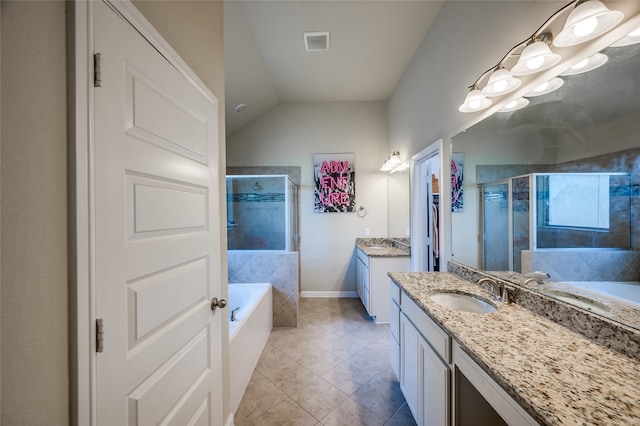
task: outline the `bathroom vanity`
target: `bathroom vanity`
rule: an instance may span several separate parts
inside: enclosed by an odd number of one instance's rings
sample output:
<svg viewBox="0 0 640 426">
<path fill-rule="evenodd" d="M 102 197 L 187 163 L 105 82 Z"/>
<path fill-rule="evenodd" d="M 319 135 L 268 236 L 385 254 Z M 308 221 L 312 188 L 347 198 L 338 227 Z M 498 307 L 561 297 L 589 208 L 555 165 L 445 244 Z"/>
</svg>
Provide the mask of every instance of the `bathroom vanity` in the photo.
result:
<svg viewBox="0 0 640 426">
<path fill-rule="evenodd" d="M 389 313 L 390 301 L 388 272 L 405 272 L 410 270 L 410 252 L 408 246 L 388 239 L 378 238 L 359 238 L 356 242 L 356 286 L 358 294 L 367 312 L 377 324 L 390 322 Z"/>
<path fill-rule="evenodd" d="M 514 425 L 557 424 L 638 424 L 640 420 L 640 362 L 603 346 L 575 332 L 514 303 L 508 304 L 494 300 L 488 290 L 455 274 L 454 273 L 391 273 L 391 361 L 410 409 L 419 425 L 437 425 L 504 424 Z M 445 306 L 436 294 L 445 295 L 444 300 L 460 294 L 477 301 L 479 312 L 468 312 L 457 305 Z"/>
</svg>

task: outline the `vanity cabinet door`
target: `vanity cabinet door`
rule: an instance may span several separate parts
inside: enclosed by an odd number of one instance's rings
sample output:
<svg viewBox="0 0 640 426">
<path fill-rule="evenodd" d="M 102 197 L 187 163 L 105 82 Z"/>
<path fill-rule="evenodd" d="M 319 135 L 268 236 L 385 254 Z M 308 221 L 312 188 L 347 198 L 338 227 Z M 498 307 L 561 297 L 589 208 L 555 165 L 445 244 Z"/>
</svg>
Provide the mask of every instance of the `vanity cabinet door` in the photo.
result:
<svg viewBox="0 0 640 426">
<path fill-rule="evenodd" d="M 401 312 L 400 319 L 400 386 L 409 407 L 418 425 L 423 426 L 445 426 L 449 425 L 450 381 L 450 370 L 447 364 L 443 361 L 419 332 L 405 314 Z"/>
<path fill-rule="evenodd" d="M 390 321 L 390 359 L 392 368 L 397 378 L 400 378 L 400 316 L 399 295 L 400 290 L 399 290 L 398 286 L 391 282 Z"/>
<path fill-rule="evenodd" d="M 419 418 L 419 392 L 420 386 L 419 381 L 420 377 L 419 358 L 419 343 L 420 335 L 413 325 L 405 315 L 401 313 L 400 318 L 400 375 L 399 380 L 401 389 L 414 418 L 417 422 Z"/>
<path fill-rule="evenodd" d="M 358 294 L 364 306 L 368 313 L 370 313 L 369 296 L 369 279 L 370 273 L 368 265 L 364 263 L 359 255 L 356 260 L 356 285 Z"/>
<path fill-rule="evenodd" d="M 451 375 L 449 367 L 445 364 L 431 347 L 424 339 L 420 338 L 419 342 L 420 364 L 421 368 L 420 381 L 420 419 L 419 424 L 426 426 L 444 426 L 449 424 L 450 380 Z"/>
</svg>

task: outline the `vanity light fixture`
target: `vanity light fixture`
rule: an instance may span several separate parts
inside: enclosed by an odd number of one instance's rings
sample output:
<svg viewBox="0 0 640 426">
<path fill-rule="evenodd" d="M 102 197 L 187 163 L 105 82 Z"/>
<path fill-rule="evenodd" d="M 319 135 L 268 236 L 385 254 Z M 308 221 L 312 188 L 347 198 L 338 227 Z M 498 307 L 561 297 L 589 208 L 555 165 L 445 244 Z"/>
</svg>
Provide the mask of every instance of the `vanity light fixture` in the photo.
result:
<svg viewBox="0 0 640 426">
<path fill-rule="evenodd" d="M 397 166 L 390 171 L 389 174 L 393 174 L 393 173 L 402 171 L 407 170 L 410 166 L 410 164 L 408 160 L 403 162 L 402 162 Z"/>
<path fill-rule="evenodd" d="M 608 56 L 602 53 L 596 53 L 590 57 L 582 60 L 559 75 L 565 76 L 578 74 L 593 70 L 605 64 L 608 60 Z"/>
<path fill-rule="evenodd" d="M 400 159 L 399 151 L 394 151 L 391 156 L 387 157 L 384 161 L 382 166 L 379 171 L 390 172 L 402 164 L 402 162 Z"/>
<path fill-rule="evenodd" d="M 486 97 L 499 97 L 514 91 L 521 85 L 521 80 L 513 76 L 525 76 L 551 68 L 560 63 L 562 59 L 560 55 L 552 51 L 550 47 L 570 47 L 591 40 L 613 29 L 625 17 L 621 11 L 611 10 L 599 0 L 574 0 L 559 9 L 544 22 L 530 37 L 511 48 L 495 66 L 482 73 L 473 84 L 462 105 L 458 108 L 460 112 L 470 113 L 480 111 L 492 105 L 493 101 Z M 575 65 L 561 75 L 570 75 L 591 70 L 607 62 L 607 56 L 599 53 L 586 61 Z M 564 84 L 562 79 L 553 79 L 526 94 L 526 97 L 537 96 L 551 92 Z M 640 27 L 618 42 L 620 46 L 640 41 Z M 557 36 L 551 32 L 553 28 L 561 26 L 555 22 L 561 19 L 565 21 L 563 29 Z M 504 67 L 514 63 L 510 71 Z M 514 59 L 519 56 L 517 63 Z M 501 100 L 507 101 L 506 97 Z"/>
<path fill-rule="evenodd" d="M 549 47 L 549 43 L 551 39 L 551 33 L 542 33 L 539 39 L 535 39 L 524 48 L 516 65 L 511 69 L 511 73 L 516 76 L 527 75 L 542 71 L 556 65 L 561 59 L 560 55 L 552 52 Z"/>
<path fill-rule="evenodd" d="M 517 110 L 523 108 L 528 105 L 530 101 L 528 99 L 524 98 L 519 98 L 510 102 L 497 112 L 509 112 Z"/>
<path fill-rule="evenodd" d="M 577 2 L 577 6 L 569 15 L 566 21 L 563 30 L 553 39 L 553 45 L 557 47 L 567 47 L 579 44 L 600 36 L 613 28 L 623 19 L 624 15 L 622 12 L 608 9 L 600 0 L 588 0 L 583 2 Z"/>
<path fill-rule="evenodd" d="M 471 90 L 467 95 L 462 105 L 458 108 L 460 112 L 473 112 L 482 110 L 488 108 L 493 102 L 488 98 L 474 85 Z"/>
<path fill-rule="evenodd" d="M 486 85 L 481 91 L 483 95 L 490 97 L 500 96 L 511 92 L 517 89 L 521 85 L 521 80 L 513 76 L 508 70 L 501 66 L 498 66 L 496 70 L 491 74 Z"/>
<path fill-rule="evenodd" d="M 556 90 L 561 87 L 564 83 L 564 79 L 556 77 L 542 84 L 535 88 L 530 92 L 523 96 L 532 97 L 544 95 L 552 92 Z"/>
<path fill-rule="evenodd" d="M 622 47 L 627 46 L 638 43 L 640 42 L 640 27 L 631 32 L 621 39 L 611 45 L 611 47 Z"/>
</svg>

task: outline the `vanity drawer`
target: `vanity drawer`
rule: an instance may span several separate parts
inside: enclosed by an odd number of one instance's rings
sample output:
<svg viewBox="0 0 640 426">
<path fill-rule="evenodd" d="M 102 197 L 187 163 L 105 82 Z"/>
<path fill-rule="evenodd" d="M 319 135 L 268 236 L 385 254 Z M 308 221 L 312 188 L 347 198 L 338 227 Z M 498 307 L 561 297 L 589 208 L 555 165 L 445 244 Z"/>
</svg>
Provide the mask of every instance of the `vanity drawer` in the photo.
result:
<svg viewBox="0 0 640 426">
<path fill-rule="evenodd" d="M 447 363 L 451 364 L 451 339 L 417 304 L 407 296 L 404 293 L 401 298 L 401 309 L 440 357 Z"/>
<path fill-rule="evenodd" d="M 359 259 L 368 269 L 370 266 L 370 259 L 368 255 L 364 253 L 361 249 L 357 248 L 356 252 L 358 260 Z"/>
</svg>

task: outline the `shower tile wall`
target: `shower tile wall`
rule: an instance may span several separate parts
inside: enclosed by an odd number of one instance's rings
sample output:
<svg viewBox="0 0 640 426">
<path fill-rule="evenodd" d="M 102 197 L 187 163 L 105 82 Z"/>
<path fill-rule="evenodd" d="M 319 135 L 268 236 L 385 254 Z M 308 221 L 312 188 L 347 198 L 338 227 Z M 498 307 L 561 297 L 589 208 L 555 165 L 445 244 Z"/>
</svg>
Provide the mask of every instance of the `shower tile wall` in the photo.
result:
<svg viewBox="0 0 640 426">
<path fill-rule="evenodd" d="M 298 252 L 292 252 L 235 251 L 231 249 L 228 253 L 228 269 L 229 283 L 271 283 L 273 287 L 273 327 L 296 327 L 298 315 L 299 286 L 298 281 L 299 274 L 298 269 Z"/>
<path fill-rule="evenodd" d="M 506 166 L 498 165 L 476 166 L 476 182 L 486 183 L 520 174 L 554 172 L 622 172 L 631 174 L 630 233 L 631 251 L 572 251 L 568 250 L 531 253 L 531 251 L 522 251 L 522 270 L 540 270 L 550 273 L 552 280 L 577 281 L 639 281 L 640 259 L 640 148 L 637 148 L 556 165 L 514 165 Z"/>
<path fill-rule="evenodd" d="M 522 266 L 525 271 L 543 271 L 548 273 L 553 281 L 640 281 L 639 271 L 640 267 L 640 251 L 600 251 L 596 250 L 582 251 L 542 251 L 532 252 L 527 250 L 522 252 Z"/>
<path fill-rule="evenodd" d="M 286 250 L 285 189 L 286 180 L 282 177 L 261 177 L 255 179 L 245 178 L 233 180 L 233 194 L 228 194 L 228 202 L 232 202 L 233 209 L 229 209 L 228 216 L 234 225 L 228 227 L 228 246 L 230 250 L 240 249 L 263 250 Z"/>
<path fill-rule="evenodd" d="M 566 163 L 554 165 L 480 165 L 476 167 L 476 180 L 478 184 L 491 182 L 519 175 L 532 173 L 571 172 L 575 173 L 594 172 L 622 172 L 631 174 L 630 235 L 631 250 L 640 250 L 640 148 L 632 149 L 588 158 Z"/>
</svg>

